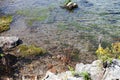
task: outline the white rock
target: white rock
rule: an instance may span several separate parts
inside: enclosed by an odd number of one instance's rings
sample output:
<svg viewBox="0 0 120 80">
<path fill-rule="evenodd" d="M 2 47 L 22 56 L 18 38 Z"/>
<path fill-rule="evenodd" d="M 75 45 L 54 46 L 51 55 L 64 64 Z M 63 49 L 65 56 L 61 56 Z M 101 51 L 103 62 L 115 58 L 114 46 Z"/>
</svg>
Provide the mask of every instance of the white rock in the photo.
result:
<svg viewBox="0 0 120 80">
<path fill-rule="evenodd" d="M 76 64 L 75 71 L 75 72 L 80 73 L 84 71 L 86 70 L 84 70 L 85 66 L 83 63 L 79 63 L 81 64 Z"/>
<path fill-rule="evenodd" d="M 101 65 L 102 63 L 102 61 L 98 60 L 96 60 L 92 62 L 92 66 L 97 67 Z"/>
<path fill-rule="evenodd" d="M 71 71 L 69 71 L 63 72 L 57 75 L 55 75 L 55 74 L 48 71 L 47 70 L 46 76 L 41 80 L 84 80 L 83 77 L 79 77 L 77 78 L 72 75 Z"/>
<path fill-rule="evenodd" d="M 103 69 L 102 62 L 100 60 L 96 60 L 95 62 L 94 60 L 92 64 L 86 64 L 84 65 L 83 63 L 77 64 L 75 70 L 77 73 L 88 72 L 90 75 L 92 80 L 99 80 L 100 79 L 102 74 L 103 74 Z"/>
<path fill-rule="evenodd" d="M 62 80 L 58 78 L 58 76 L 53 73 L 52 73 L 49 71 L 47 71 L 46 76 L 41 80 Z"/>
<path fill-rule="evenodd" d="M 81 77 L 77 77 L 79 78 L 74 77 L 74 76 L 71 71 L 68 71 L 58 74 L 58 76 L 60 79 L 61 80 L 67 80 L 65 79 L 70 80 L 85 80 Z"/>
<path fill-rule="evenodd" d="M 0 47 L 11 48 L 16 46 L 17 44 L 18 46 L 18 42 L 20 39 L 19 38 L 14 36 L 10 37 L 6 37 L 2 36 L 0 38 Z"/>
<path fill-rule="evenodd" d="M 68 77 L 68 79 L 66 80 L 85 80 L 81 77 L 77 78 L 75 77 Z"/>
<path fill-rule="evenodd" d="M 111 64 L 110 67 L 109 67 L 105 69 L 104 69 L 102 65 L 102 61 L 98 60 L 92 62 L 94 63 L 90 64 L 86 64 L 80 63 L 81 64 L 76 64 L 75 71 L 77 73 L 81 73 L 87 71 L 89 73 L 92 80 L 120 80 L 120 60 L 114 59 Z M 77 77 L 73 76 L 71 71 L 67 71 L 62 73 L 61 73 L 57 75 L 56 75 L 52 73 L 48 73 L 47 72 L 46 77 L 48 77 L 48 78 L 43 79 L 46 80 L 84 80 L 83 77 Z M 49 77 L 48 76 L 49 74 Z"/>
<path fill-rule="evenodd" d="M 114 58 L 112 65 L 111 67 L 110 65 L 110 67 L 106 69 L 105 76 L 104 75 L 105 80 L 120 80 L 120 60 L 115 60 Z"/>
<path fill-rule="evenodd" d="M 69 77 L 72 76 L 73 76 L 71 71 L 65 71 L 67 72 L 63 72 L 59 74 L 58 75 L 59 78 L 64 80 L 64 79 Z"/>
<path fill-rule="evenodd" d="M 89 72 L 91 67 L 91 64 L 86 64 L 84 68 L 85 71 Z"/>
<path fill-rule="evenodd" d="M 66 6 L 68 6 L 68 7 L 73 4 L 73 2 L 69 2 Z"/>
</svg>

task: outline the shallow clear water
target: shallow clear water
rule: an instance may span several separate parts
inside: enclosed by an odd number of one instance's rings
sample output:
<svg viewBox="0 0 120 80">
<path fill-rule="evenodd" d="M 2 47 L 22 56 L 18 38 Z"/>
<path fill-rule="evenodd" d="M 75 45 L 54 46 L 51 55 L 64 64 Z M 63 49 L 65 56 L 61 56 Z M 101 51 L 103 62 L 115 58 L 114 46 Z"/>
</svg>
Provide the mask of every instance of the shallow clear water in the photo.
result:
<svg viewBox="0 0 120 80">
<path fill-rule="evenodd" d="M 34 28 L 36 28 L 35 26 L 39 26 L 40 28 L 40 25 L 46 24 L 46 26 L 48 26 L 52 25 L 59 28 L 63 30 L 66 30 L 72 27 L 76 28 L 78 31 L 85 32 L 96 37 L 96 39 L 99 35 L 103 35 L 106 40 L 111 40 L 111 38 L 115 37 L 119 38 L 120 34 L 120 0 L 72 0 L 78 4 L 79 8 L 74 10 L 75 11 L 70 12 L 64 9 L 61 9 L 59 6 L 63 5 L 64 1 L 65 0 L 5 0 L 1 5 L 1 10 L 6 14 L 10 14 L 14 16 L 14 21 L 12 27 L 13 25 L 13 30 L 9 31 L 11 34 L 15 27 L 22 25 L 22 27 L 21 28 L 17 28 L 17 30 L 21 30 L 20 29 L 25 27 L 27 22 L 28 25 L 26 26 L 34 26 Z M 22 19 L 20 18 L 21 16 L 22 18 Z"/>
<path fill-rule="evenodd" d="M 70 19 L 75 20 L 79 19 L 82 20 L 82 19 L 95 20 L 95 22 L 100 21 L 97 19 L 102 18 L 113 19 L 119 17 L 120 15 L 120 3 L 119 5 L 120 1 L 118 0 L 113 0 L 115 1 L 111 0 L 73 0 L 73 1 L 78 3 L 79 7 L 79 9 L 76 9 L 73 13 L 69 13 L 68 11 L 62 9 L 61 10 L 59 6 L 61 6 L 64 2 L 64 0 L 33 0 L 35 1 L 31 0 L 6 0 L 4 5 L 2 6 L 2 10 L 6 13 L 10 14 L 14 13 L 19 10 L 22 10 L 29 9 L 34 11 L 34 9 L 49 8 L 51 7 L 52 8 L 49 16 L 54 16 L 56 20 L 55 21 L 60 19 L 58 18 L 63 18 L 60 20 L 66 20 L 67 17 L 67 20 L 71 20 L 68 18 L 72 18 Z M 116 22 L 117 23 L 119 20 L 116 21 Z M 41 14 L 40 12 L 39 14 Z M 115 22 L 114 20 L 113 22 Z"/>
<path fill-rule="evenodd" d="M 64 9 L 61 9 L 60 6 L 64 4 L 64 0 L 4 0 L 0 1 L 0 13 L 9 14 L 13 16 L 13 21 L 10 26 L 10 30 L 0 33 L 0 36 L 16 36 L 21 38 L 25 44 L 34 44 L 41 47 L 45 48 L 50 54 L 50 56 L 58 55 L 57 56 L 62 54 L 65 55 L 69 53 L 73 59 L 74 57 L 73 61 L 80 62 L 87 63 L 91 63 L 93 60 L 97 59 L 95 52 L 97 48 L 99 41 L 99 39 L 102 35 L 102 42 L 105 46 L 112 42 L 117 40 L 120 41 L 120 0 L 72 0 L 78 4 L 79 8 L 78 8 L 71 12 Z M 37 68 L 32 72 L 38 75 L 40 75 L 46 72 L 46 67 L 44 66 L 48 63 L 53 63 L 58 65 L 58 67 L 61 67 L 61 62 L 60 64 L 58 60 L 55 60 L 52 58 L 44 56 L 42 60 L 42 56 L 40 59 L 39 64 L 35 62 L 33 60 L 33 64 L 35 63 Z M 23 73 L 29 73 L 31 74 L 29 69 L 25 68 L 24 70 L 23 68 Z"/>
</svg>

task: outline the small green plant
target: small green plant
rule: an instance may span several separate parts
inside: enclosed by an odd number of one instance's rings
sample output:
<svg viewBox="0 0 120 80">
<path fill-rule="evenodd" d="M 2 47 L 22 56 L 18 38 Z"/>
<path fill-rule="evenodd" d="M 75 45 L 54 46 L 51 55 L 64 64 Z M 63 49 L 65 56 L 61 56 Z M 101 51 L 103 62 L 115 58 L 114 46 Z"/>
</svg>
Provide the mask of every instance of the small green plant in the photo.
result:
<svg viewBox="0 0 120 80">
<path fill-rule="evenodd" d="M 10 29 L 10 23 L 11 23 L 13 19 L 12 16 L 2 16 L 0 19 L 0 32 L 6 31 L 6 30 Z"/>
<path fill-rule="evenodd" d="M 103 62 L 110 61 L 111 63 L 112 59 L 117 58 L 119 58 L 120 56 L 120 42 L 116 42 L 114 43 L 113 44 L 112 42 L 111 47 L 107 47 L 104 49 L 101 45 L 100 43 L 99 46 L 96 52 L 97 55 L 99 59 L 103 61 Z"/>
<path fill-rule="evenodd" d="M 73 67 L 69 66 L 68 67 L 68 68 L 71 72 L 73 76 L 75 75 L 75 71 Z"/>
<path fill-rule="evenodd" d="M 69 66 L 68 67 L 68 68 L 71 72 L 73 76 L 78 75 L 76 76 L 81 76 L 85 79 L 83 80 L 91 80 L 90 75 L 89 73 L 85 71 L 85 72 L 80 73 L 76 73 L 73 67 Z"/>
<path fill-rule="evenodd" d="M 21 56 L 24 57 L 33 56 L 43 54 L 47 52 L 42 48 L 38 47 L 34 45 L 21 45 L 17 48 L 19 48 Z"/>
<path fill-rule="evenodd" d="M 89 73 L 85 71 L 86 72 L 82 72 L 81 75 L 83 76 L 84 80 L 91 80 L 90 75 Z"/>
<path fill-rule="evenodd" d="M 5 55 L 2 53 L 0 53 L 0 57 L 3 57 Z"/>
</svg>

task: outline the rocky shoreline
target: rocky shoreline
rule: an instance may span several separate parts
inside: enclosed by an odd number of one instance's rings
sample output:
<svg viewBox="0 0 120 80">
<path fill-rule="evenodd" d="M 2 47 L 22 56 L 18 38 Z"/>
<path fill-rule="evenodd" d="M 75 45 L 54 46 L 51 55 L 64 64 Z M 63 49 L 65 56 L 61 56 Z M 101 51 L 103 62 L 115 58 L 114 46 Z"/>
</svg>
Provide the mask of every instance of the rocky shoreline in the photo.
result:
<svg viewBox="0 0 120 80">
<path fill-rule="evenodd" d="M 120 72 L 120 60 L 115 59 L 113 60 L 112 60 L 111 64 L 106 68 L 103 67 L 102 65 L 103 65 L 102 61 L 98 60 L 94 61 L 90 64 L 84 64 L 82 63 L 76 64 L 75 70 L 73 71 L 68 71 L 57 74 L 53 73 L 49 71 L 45 74 L 47 75 L 41 80 L 54 80 L 52 79 L 57 80 L 119 80 L 120 78 L 119 76 Z M 87 74 L 88 72 L 88 76 Z"/>
<path fill-rule="evenodd" d="M 120 58 L 119 53 L 120 55 L 120 49 L 119 51 L 120 45 L 119 40 L 120 32 L 119 6 L 119 0 L 112 1 L 106 0 L 79 0 L 71 2 L 71 0 L 61 7 L 68 10 L 61 9 L 60 6 L 64 2 L 60 0 L 21 0 L 0 0 L 0 39 L 0 80 L 120 80 L 119 74 L 120 74 L 120 59 L 112 59 L 114 58 Z M 101 61 L 98 57 L 99 57 L 95 52 L 100 41 L 98 40 L 99 36 L 102 36 L 102 41 L 101 45 L 104 46 L 99 49 L 101 53 L 111 53 L 109 54 L 103 54 L 102 58 L 106 60 L 112 58 L 110 62 L 105 61 L 105 62 Z M 117 41 L 119 42 L 112 45 L 115 45 L 113 50 L 111 46 L 108 45 L 112 43 Z M 103 48 L 107 46 L 110 48 Z M 116 53 L 113 56 L 112 53 Z M 75 10 L 69 11 L 71 9 Z"/>
<path fill-rule="evenodd" d="M 38 70 L 36 68 L 40 67 L 39 69 L 41 69 L 42 67 L 39 66 L 41 65 L 37 65 L 42 63 L 37 59 L 38 60 L 34 60 L 29 64 L 25 64 L 29 66 L 25 67 L 24 65 L 21 69 L 23 69 L 21 70 L 17 68 L 18 69 L 19 73 L 16 73 L 16 71 L 13 74 L 12 72 L 13 69 L 14 72 L 15 68 L 16 67 L 12 67 L 15 66 L 17 63 L 17 61 L 20 63 L 19 60 L 17 60 L 17 56 L 16 57 L 14 53 L 14 55 L 9 52 L 8 54 L 6 51 L 12 49 L 10 48 L 15 48 L 17 46 L 21 43 L 21 41 L 18 37 L 12 36 L 14 37 L 0 37 L 0 44 L 1 52 L 2 52 L 0 57 L 1 65 L 0 63 L 1 69 L 2 69 L 6 72 L 4 74 L 4 72 L 0 74 L 1 76 L 1 80 L 33 80 L 65 80 L 118 80 L 120 79 L 119 75 L 120 71 L 120 60 L 116 59 L 114 59 L 106 64 L 108 66 L 103 66 L 103 62 L 100 60 L 96 60 L 94 61 L 90 64 L 77 63 L 74 70 L 74 66 L 70 66 L 65 64 L 63 64 L 65 62 L 62 62 L 63 65 L 68 67 L 68 70 L 63 71 L 59 72 L 58 72 L 60 67 L 60 71 L 61 70 L 60 66 L 55 67 L 55 62 L 53 66 L 52 63 L 47 64 L 47 65 L 48 66 L 43 68 L 45 70 L 46 76 L 45 74 L 40 77 L 42 78 L 38 78 L 41 76 L 35 73 L 37 72 L 34 73 L 29 72 L 30 71 L 22 71 L 28 68 L 29 68 L 33 71 Z M 43 57 L 44 56 L 39 56 L 40 59 L 45 58 L 42 60 L 45 60 L 47 56 Z M 17 76 L 16 78 L 10 77 L 10 75 L 12 73 L 13 75 L 12 76 L 18 75 Z M 51 57 L 52 62 L 54 58 L 49 56 L 50 59 Z M 56 56 L 59 58 L 60 58 L 60 56 Z M 45 61 L 50 61 L 49 59 Z M 23 72 L 28 72 L 30 73 L 25 73 Z M 58 64 L 61 64 L 59 61 Z M 62 58 L 64 57 L 63 55 Z M 16 66 L 17 67 L 18 67 L 18 65 Z M 37 67 L 34 66 L 36 65 Z M 6 76 L 8 77 L 3 77 Z M 35 64 L 36 62 L 37 64 Z M 38 72 L 40 71 L 36 71 Z M 20 76 L 21 74 L 21 78 Z M 24 61 L 23 62 L 24 64 Z M 46 68 L 48 69 L 45 69 Z"/>
</svg>

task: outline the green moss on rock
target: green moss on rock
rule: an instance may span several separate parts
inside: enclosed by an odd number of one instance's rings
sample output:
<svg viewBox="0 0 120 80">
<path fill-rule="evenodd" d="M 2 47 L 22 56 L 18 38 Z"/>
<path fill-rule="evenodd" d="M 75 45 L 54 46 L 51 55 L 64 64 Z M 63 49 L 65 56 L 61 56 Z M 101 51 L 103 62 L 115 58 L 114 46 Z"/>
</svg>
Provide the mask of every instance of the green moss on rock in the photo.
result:
<svg viewBox="0 0 120 80">
<path fill-rule="evenodd" d="M 11 23 L 13 19 L 12 16 L 3 16 L 1 17 L 0 18 L 0 32 L 2 32 L 10 29 L 10 23 Z"/>
<path fill-rule="evenodd" d="M 46 53 L 46 52 L 47 51 L 42 48 L 38 47 L 34 45 L 20 45 L 19 48 L 20 52 L 19 50 L 20 54 L 21 57 L 26 57 L 40 55 Z"/>
</svg>

